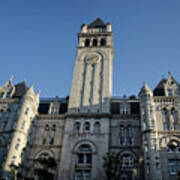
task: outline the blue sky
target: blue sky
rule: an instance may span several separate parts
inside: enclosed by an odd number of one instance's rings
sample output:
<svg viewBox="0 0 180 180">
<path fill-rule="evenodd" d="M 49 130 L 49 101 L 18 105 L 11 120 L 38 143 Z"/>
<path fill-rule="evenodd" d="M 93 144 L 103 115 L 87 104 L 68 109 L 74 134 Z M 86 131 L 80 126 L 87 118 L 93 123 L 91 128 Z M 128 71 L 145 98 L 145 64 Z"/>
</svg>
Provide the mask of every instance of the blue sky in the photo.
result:
<svg viewBox="0 0 180 180">
<path fill-rule="evenodd" d="M 53 96 L 57 96 L 61 97 L 69 95 L 70 91 L 74 64 L 76 55 L 77 39 L 77 33 L 79 32 L 81 24 L 85 23 L 89 24 L 99 16 L 105 22 L 112 22 L 114 38 L 114 48 L 113 95 L 118 96 L 135 94 L 137 95 L 145 79 L 149 86 L 153 89 L 160 80 L 163 75 L 167 76 L 169 70 L 171 71 L 176 79 L 180 82 L 180 0 L 93 0 L 89 1 L 83 0 L 55 0 L 2 0 L 0 3 L 0 83 L 3 84 L 12 73 L 14 77 L 13 83 L 17 83 L 25 79 L 28 85 L 33 83 L 36 90 L 41 89 L 41 97 Z"/>
</svg>

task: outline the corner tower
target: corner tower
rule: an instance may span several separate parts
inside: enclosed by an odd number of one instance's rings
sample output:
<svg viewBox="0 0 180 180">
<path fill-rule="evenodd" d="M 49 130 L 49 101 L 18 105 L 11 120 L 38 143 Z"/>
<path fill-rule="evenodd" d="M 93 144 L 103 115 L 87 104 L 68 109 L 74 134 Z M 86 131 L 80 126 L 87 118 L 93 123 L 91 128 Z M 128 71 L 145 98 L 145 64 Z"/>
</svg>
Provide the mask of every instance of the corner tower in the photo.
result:
<svg viewBox="0 0 180 180">
<path fill-rule="evenodd" d="M 77 55 L 75 64 L 73 77 L 71 90 L 69 104 L 68 113 L 76 113 L 83 112 L 81 113 L 90 112 L 95 112 L 108 113 L 109 111 L 110 100 L 112 93 L 112 71 L 113 49 L 113 44 L 112 27 L 110 23 L 105 24 L 102 20 L 98 18 L 95 21 L 88 25 L 83 24 L 81 27 L 81 31 L 78 35 L 78 40 Z"/>
</svg>

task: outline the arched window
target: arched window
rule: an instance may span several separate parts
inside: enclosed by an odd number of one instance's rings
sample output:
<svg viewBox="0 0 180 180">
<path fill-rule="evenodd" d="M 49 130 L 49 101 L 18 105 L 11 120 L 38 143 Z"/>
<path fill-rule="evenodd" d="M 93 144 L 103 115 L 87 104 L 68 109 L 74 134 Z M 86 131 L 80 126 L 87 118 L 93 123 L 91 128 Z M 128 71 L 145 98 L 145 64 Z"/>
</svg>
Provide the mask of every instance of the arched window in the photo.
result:
<svg viewBox="0 0 180 180">
<path fill-rule="evenodd" d="M 84 130 L 86 131 L 90 131 L 90 123 L 89 122 L 85 122 L 84 125 Z"/>
<path fill-rule="evenodd" d="M 40 153 L 39 158 L 44 159 L 48 159 L 50 157 L 48 153 L 45 152 L 41 154 Z"/>
<path fill-rule="evenodd" d="M 91 40 L 87 39 L 85 41 L 85 47 L 89 47 L 90 45 L 90 41 Z"/>
<path fill-rule="evenodd" d="M 128 168 L 126 167 L 130 168 L 134 167 L 134 159 L 131 155 L 127 154 L 126 154 L 122 156 L 120 162 L 121 160 L 121 167 L 124 168 Z"/>
<path fill-rule="evenodd" d="M 75 122 L 74 126 L 74 130 L 75 132 L 79 132 L 80 130 L 80 123 L 79 122 Z"/>
<path fill-rule="evenodd" d="M 93 46 L 95 46 L 96 47 L 98 42 L 97 39 L 93 39 Z"/>
<path fill-rule="evenodd" d="M 75 163 L 80 164 L 91 164 L 92 162 L 92 151 L 90 146 L 88 145 L 81 145 L 79 148 L 79 150 L 77 156 L 77 162 Z"/>
<path fill-rule="evenodd" d="M 163 118 L 164 126 L 164 130 L 170 130 L 170 125 L 168 112 L 165 107 L 162 111 Z"/>
<path fill-rule="evenodd" d="M 100 44 L 101 46 L 105 46 L 106 44 L 106 39 L 104 37 L 102 40 L 101 38 Z"/>
<path fill-rule="evenodd" d="M 95 133 L 99 133 L 100 131 L 100 122 L 95 122 L 94 127 L 94 131 Z"/>
<path fill-rule="evenodd" d="M 91 178 L 92 161 L 93 157 L 92 156 L 95 151 L 93 144 L 89 144 L 89 142 L 84 142 L 83 144 L 75 146 L 77 147 L 74 152 L 75 152 L 76 156 L 75 170 L 74 179 L 77 180 L 90 180 Z"/>
</svg>

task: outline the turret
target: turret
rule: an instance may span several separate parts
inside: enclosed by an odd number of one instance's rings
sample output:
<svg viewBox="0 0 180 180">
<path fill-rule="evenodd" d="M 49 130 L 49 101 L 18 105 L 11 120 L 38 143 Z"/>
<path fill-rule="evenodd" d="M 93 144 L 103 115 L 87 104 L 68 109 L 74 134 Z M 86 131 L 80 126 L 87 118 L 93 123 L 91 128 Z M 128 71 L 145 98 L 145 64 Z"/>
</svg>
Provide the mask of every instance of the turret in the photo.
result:
<svg viewBox="0 0 180 180">
<path fill-rule="evenodd" d="M 4 170 L 6 171 L 10 171 L 10 165 L 13 164 L 17 166 L 21 163 L 21 154 L 23 150 L 23 149 L 26 145 L 28 140 L 29 133 L 30 127 L 31 129 L 32 122 L 36 116 L 39 103 L 39 91 L 36 95 L 34 92 L 33 84 L 26 92 L 22 100 L 21 104 L 21 108 L 18 114 L 16 126 L 14 127 L 14 131 L 13 138 L 10 144 L 7 158 L 4 166 Z"/>
<path fill-rule="evenodd" d="M 157 170 L 157 163 L 158 165 L 160 164 L 159 159 L 159 154 L 158 150 L 159 150 L 158 146 L 158 141 L 157 126 L 155 110 L 155 106 L 153 97 L 153 93 L 146 83 L 145 81 L 140 91 L 139 95 L 140 99 L 141 113 L 141 127 L 143 143 L 144 154 L 145 172 L 146 180 L 152 180 L 159 179 L 159 180 L 162 178 L 158 171 Z"/>
<path fill-rule="evenodd" d="M 153 96 L 153 93 L 144 80 L 143 86 L 140 91 L 139 96 L 139 97 L 143 97 L 146 96 L 144 97 L 149 96 Z"/>
</svg>

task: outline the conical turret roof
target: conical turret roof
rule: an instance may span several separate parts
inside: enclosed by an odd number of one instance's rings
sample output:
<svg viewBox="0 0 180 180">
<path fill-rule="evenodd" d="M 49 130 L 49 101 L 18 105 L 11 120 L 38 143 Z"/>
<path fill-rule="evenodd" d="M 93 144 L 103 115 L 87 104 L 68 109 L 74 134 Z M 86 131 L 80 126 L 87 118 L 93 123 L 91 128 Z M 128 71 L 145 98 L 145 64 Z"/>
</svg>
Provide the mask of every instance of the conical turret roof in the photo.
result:
<svg viewBox="0 0 180 180">
<path fill-rule="evenodd" d="M 34 86 L 32 84 L 28 90 L 27 89 L 26 95 L 34 95 L 35 94 L 34 91 Z"/>
<path fill-rule="evenodd" d="M 150 89 L 145 81 L 144 80 L 143 86 L 140 91 L 139 96 L 142 94 L 152 94 L 152 93 L 151 89 Z"/>
</svg>

